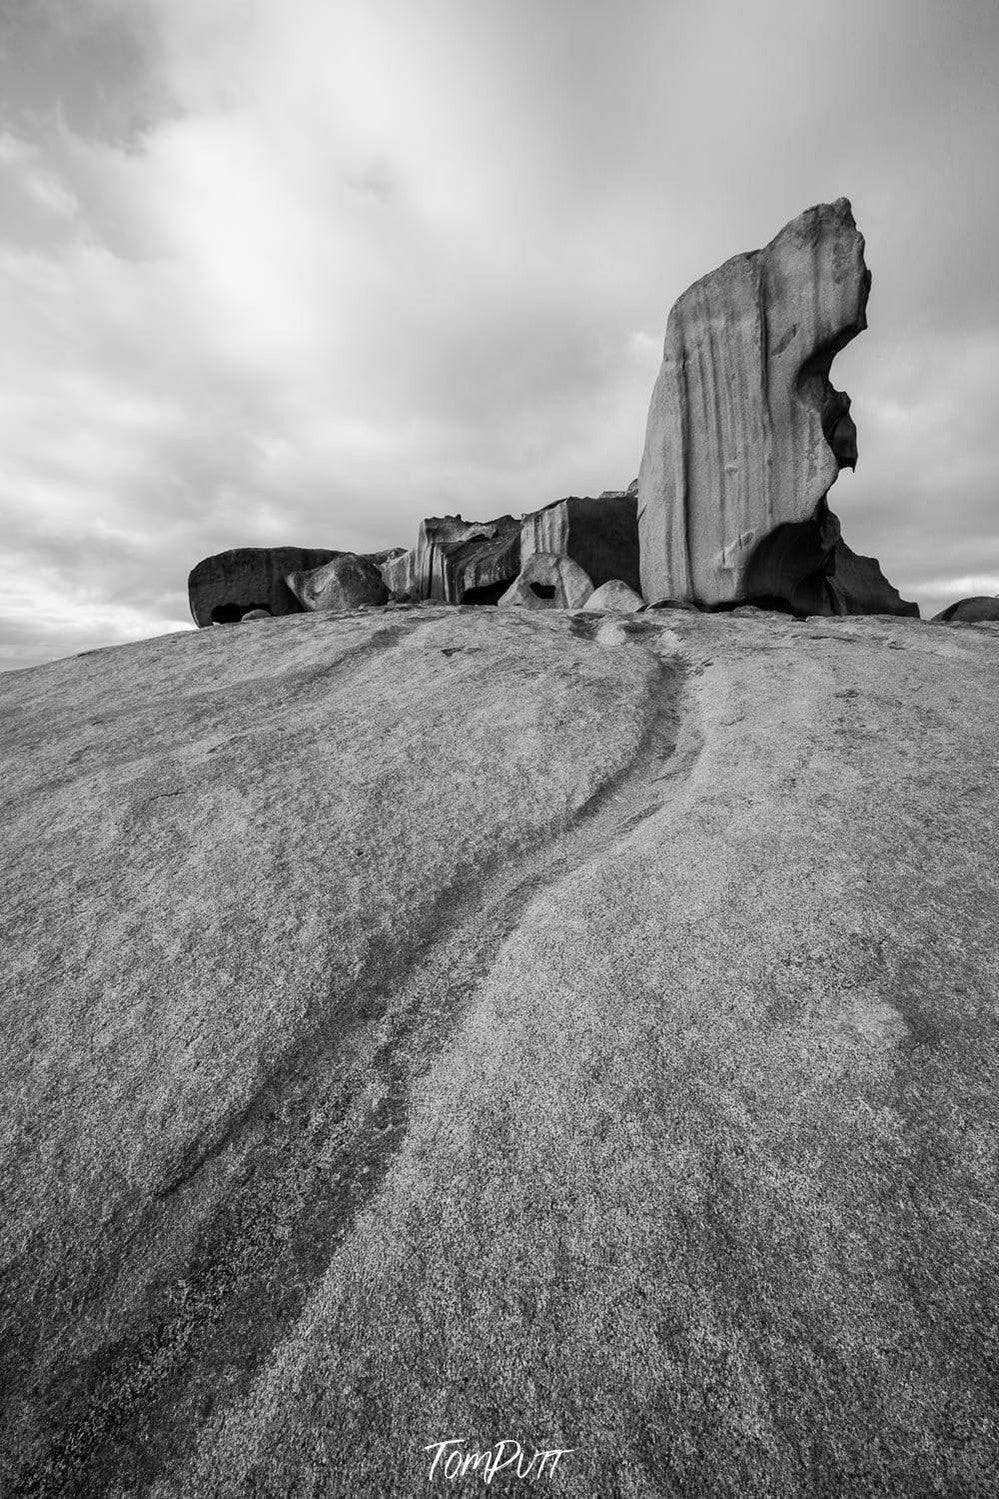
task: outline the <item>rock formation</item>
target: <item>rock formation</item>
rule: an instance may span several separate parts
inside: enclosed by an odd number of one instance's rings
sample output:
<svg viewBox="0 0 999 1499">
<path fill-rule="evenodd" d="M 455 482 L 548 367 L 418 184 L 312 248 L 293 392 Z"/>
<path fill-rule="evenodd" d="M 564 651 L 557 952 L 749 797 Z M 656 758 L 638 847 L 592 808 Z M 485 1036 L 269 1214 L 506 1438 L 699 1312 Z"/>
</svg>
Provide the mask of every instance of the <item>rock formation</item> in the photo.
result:
<svg viewBox="0 0 999 1499">
<path fill-rule="evenodd" d="M 999 621 L 999 595 L 995 596 L 975 596 L 961 600 L 951 605 L 933 617 L 934 622 L 950 622 L 979 623 Z"/>
<path fill-rule="evenodd" d="M 335 550 L 278 547 L 274 548 L 237 548 L 205 558 L 192 569 L 188 581 L 189 602 L 192 615 L 199 627 L 240 620 L 249 610 L 265 608 L 274 616 L 302 612 L 302 606 L 284 580 L 289 573 L 311 571 L 343 554 Z"/>
<path fill-rule="evenodd" d="M 521 553 L 525 560 L 534 553 L 552 553 L 569 557 L 583 569 L 596 587 L 618 578 L 640 592 L 638 509 L 637 488 L 626 491 L 606 492 L 598 498 L 573 496 L 556 501 L 540 510 L 524 516 L 521 525 Z"/>
<path fill-rule="evenodd" d="M 635 612 L 643 608 L 643 599 L 629 585 L 620 580 L 615 579 L 604 583 L 593 592 L 582 607 L 588 611 L 611 610 L 622 612 Z"/>
<path fill-rule="evenodd" d="M 388 592 L 380 569 L 372 560 L 352 554 L 342 554 L 313 571 L 289 573 L 286 580 L 288 587 L 305 609 L 312 611 L 349 610 L 365 605 L 379 605 L 387 602 Z"/>
<path fill-rule="evenodd" d="M 999 1123 L 996 987 L 999 644 L 992 631 L 894 619 L 796 619 L 654 610 L 597 624 L 595 617 L 427 606 L 410 612 L 277 618 L 265 629 L 184 631 L 0 677 L 0 942 L 0 1120 L 0 1492 L 8 1499 L 466 1499 L 473 1494 L 687 1496 L 721 1499 L 985 1499 L 999 1465 L 995 1364 L 999 1303 L 995 1154 Z M 573 1447 L 552 1483 L 428 1481 L 428 1443 L 467 1436 L 478 1447 L 505 1438 Z"/>
<path fill-rule="evenodd" d="M 856 465 L 857 449 L 849 397 L 833 388 L 828 375 L 834 355 L 865 327 L 870 274 L 849 202 L 844 198 L 806 210 L 760 251 L 738 255 L 690 287 L 675 304 L 668 318 L 663 361 L 651 401 L 638 489 L 642 591 L 647 600 L 679 599 L 713 607 L 763 600 L 808 613 L 870 612 L 913 613 L 881 576 L 876 564 L 858 568 L 839 547 L 839 526 L 825 498 L 841 467 Z"/>
<path fill-rule="evenodd" d="M 552 553 L 534 552 L 526 558 L 521 571 L 511 586 L 497 601 L 501 607 L 522 607 L 532 609 L 577 609 L 582 607 L 594 591 L 591 580 L 580 566 L 569 557 Z"/>
<path fill-rule="evenodd" d="M 421 523 L 413 565 L 415 597 L 456 604 L 467 602 L 495 603 L 518 573 L 520 564 L 520 524 L 512 515 L 485 522 L 465 522 L 460 515 L 428 518 Z"/>
</svg>

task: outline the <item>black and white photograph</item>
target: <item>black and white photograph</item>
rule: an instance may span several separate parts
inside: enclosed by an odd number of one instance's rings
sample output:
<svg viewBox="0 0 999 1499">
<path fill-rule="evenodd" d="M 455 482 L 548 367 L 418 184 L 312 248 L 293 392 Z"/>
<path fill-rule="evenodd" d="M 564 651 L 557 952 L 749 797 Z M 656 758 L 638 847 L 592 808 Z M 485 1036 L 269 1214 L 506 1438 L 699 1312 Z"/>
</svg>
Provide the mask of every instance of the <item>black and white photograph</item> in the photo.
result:
<svg viewBox="0 0 999 1499">
<path fill-rule="evenodd" d="M 999 0 L 176 0 L 0 0 L 0 1487 L 0 1499 L 429 1499 L 494 1494 L 593 1499 L 992 1499 L 999 1491 Z"/>
</svg>

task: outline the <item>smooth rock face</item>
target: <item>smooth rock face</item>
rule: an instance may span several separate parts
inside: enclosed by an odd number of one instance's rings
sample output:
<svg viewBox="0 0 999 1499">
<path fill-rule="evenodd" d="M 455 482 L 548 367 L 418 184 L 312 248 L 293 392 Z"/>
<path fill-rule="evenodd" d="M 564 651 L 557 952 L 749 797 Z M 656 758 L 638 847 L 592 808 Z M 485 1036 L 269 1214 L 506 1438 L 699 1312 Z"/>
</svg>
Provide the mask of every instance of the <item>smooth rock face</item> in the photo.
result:
<svg viewBox="0 0 999 1499">
<path fill-rule="evenodd" d="M 650 1496 L 989 1495 L 999 1466 L 995 1386 L 999 1254 L 994 1217 L 999 1101 L 999 876 L 998 643 L 991 630 L 944 629 L 913 619 L 822 619 L 664 611 L 614 618 L 425 607 L 378 616 L 297 614 L 261 629 L 188 632 L 0 676 L 0 937 L 4 951 L 0 1085 L 0 1493 L 173 1499 L 405 1497 L 475 1488 L 429 1477 L 427 1444 L 454 1437 L 569 1446 L 552 1493 Z"/>
<path fill-rule="evenodd" d="M 285 580 L 289 588 L 304 608 L 311 611 L 344 611 L 367 605 L 381 605 L 387 601 L 388 593 L 380 568 L 372 561 L 353 554 L 344 554 L 312 571 L 290 573 Z"/>
<path fill-rule="evenodd" d="M 591 580 L 579 565 L 567 556 L 536 552 L 527 557 L 516 580 L 498 601 L 500 606 L 534 609 L 577 609 L 582 607 L 594 591 Z"/>
<path fill-rule="evenodd" d="M 536 553 L 553 553 L 569 557 L 581 567 L 596 586 L 618 578 L 637 591 L 640 587 L 638 509 L 637 493 L 629 491 L 606 492 L 598 498 L 570 497 L 555 502 L 539 511 L 524 516 L 521 525 L 521 553 L 524 560 Z"/>
<path fill-rule="evenodd" d="M 634 612 L 643 608 L 643 599 L 632 588 L 620 580 L 612 580 L 603 584 L 593 592 L 582 607 L 588 611 L 609 610 L 624 612 Z"/>
<path fill-rule="evenodd" d="M 188 581 L 189 600 L 192 616 L 199 626 L 239 621 L 248 610 L 265 608 L 274 616 L 301 612 L 303 606 L 284 582 L 288 573 L 314 570 L 343 554 L 334 550 L 280 547 L 275 548 L 238 548 L 203 559 L 191 571 Z"/>
<path fill-rule="evenodd" d="M 979 623 L 999 621 L 999 595 L 995 596 L 977 596 L 961 600 L 942 611 L 933 617 L 935 622 L 952 622 Z"/>
<path fill-rule="evenodd" d="M 832 387 L 828 373 L 834 355 L 865 327 L 870 275 L 864 260 L 864 243 L 846 198 L 805 210 L 760 251 L 738 255 L 687 289 L 669 314 L 662 365 L 651 400 L 639 485 L 642 591 L 647 600 L 686 599 L 711 606 L 751 601 L 758 596 L 794 604 L 796 596 L 815 600 L 808 612 L 836 613 L 835 600 L 823 581 L 836 572 L 839 529 L 824 500 L 842 465 L 854 468 L 858 451 L 848 396 Z M 856 584 L 856 569 L 838 596 L 848 601 Z M 776 530 L 791 526 L 802 528 L 791 535 Z"/>
</svg>

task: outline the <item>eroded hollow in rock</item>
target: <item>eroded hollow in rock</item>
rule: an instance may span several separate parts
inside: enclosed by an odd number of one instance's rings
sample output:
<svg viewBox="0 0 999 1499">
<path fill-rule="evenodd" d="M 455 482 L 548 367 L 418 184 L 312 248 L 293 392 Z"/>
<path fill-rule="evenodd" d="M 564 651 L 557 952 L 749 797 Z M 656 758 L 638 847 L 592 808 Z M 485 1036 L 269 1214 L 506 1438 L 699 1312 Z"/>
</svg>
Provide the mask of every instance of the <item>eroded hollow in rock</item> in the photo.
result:
<svg viewBox="0 0 999 1499">
<path fill-rule="evenodd" d="M 475 588 L 467 589 L 461 596 L 460 601 L 461 605 L 496 605 L 509 585 L 505 579 L 500 582 Z"/>
<path fill-rule="evenodd" d="M 541 599 L 552 600 L 556 597 L 557 590 L 554 586 L 542 584 L 530 581 L 529 586 L 534 595 Z"/>
<path fill-rule="evenodd" d="M 246 613 L 253 610 L 259 610 L 268 614 L 272 612 L 266 602 L 236 603 L 227 602 L 215 606 L 211 612 L 211 624 L 222 624 L 233 623 L 241 621 Z"/>
</svg>

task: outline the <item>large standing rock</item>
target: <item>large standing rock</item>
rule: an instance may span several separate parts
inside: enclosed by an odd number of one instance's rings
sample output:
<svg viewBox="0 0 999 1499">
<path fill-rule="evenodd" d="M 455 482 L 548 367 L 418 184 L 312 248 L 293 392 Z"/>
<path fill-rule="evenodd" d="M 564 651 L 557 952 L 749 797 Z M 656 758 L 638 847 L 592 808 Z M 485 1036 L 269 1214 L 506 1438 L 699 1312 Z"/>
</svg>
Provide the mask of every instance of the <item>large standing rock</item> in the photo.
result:
<svg viewBox="0 0 999 1499">
<path fill-rule="evenodd" d="M 953 622 L 976 623 L 999 621 L 999 595 L 995 596 L 975 596 L 958 601 L 945 609 L 933 617 L 934 622 Z"/>
<path fill-rule="evenodd" d="M 583 607 L 594 591 L 591 580 L 580 566 L 567 556 L 545 553 L 534 553 L 525 560 L 522 570 L 514 582 L 497 602 L 504 607 L 523 607 L 533 609 L 577 609 Z"/>
<path fill-rule="evenodd" d="M 313 571 L 344 553 L 329 549 L 306 549 L 294 547 L 237 548 L 203 559 L 191 571 L 188 581 L 190 610 L 199 627 L 240 620 L 249 610 L 265 608 L 274 616 L 302 612 L 303 606 L 284 581 L 289 573 Z"/>
<path fill-rule="evenodd" d="M 556 501 L 540 510 L 523 517 L 521 529 L 521 551 L 524 559 L 536 553 L 560 554 L 569 557 L 583 569 L 596 587 L 618 578 L 640 592 L 638 509 L 637 493 L 634 486 L 627 491 L 605 492 L 598 498 L 572 496 Z"/>
<path fill-rule="evenodd" d="M 305 609 L 312 611 L 343 611 L 366 605 L 381 605 L 387 601 L 388 591 L 379 568 L 372 560 L 352 554 L 343 554 L 314 570 L 290 573 L 285 580 L 289 588 Z"/>
<path fill-rule="evenodd" d="M 736 256 L 689 288 L 673 307 L 668 320 L 663 361 L 651 401 L 639 486 L 642 592 L 651 603 L 672 597 L 715 606 L 762 599 L 808 612 L 914 612 L 878 574 L 856 568 L 840 547 L 839 524 L 827 509 L 826 496 L 841 467 L 856 465 L 857 449 L 849 397 L 832 386 L 828 375 L 834 355 L 864 329 L 871 277 L 848 199 L 807 209 L 762 250 Z M 838 587 L 832 579 L 843 564 L 847 575 Z"/>
</svg>

